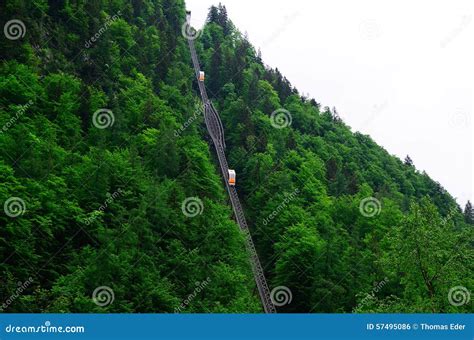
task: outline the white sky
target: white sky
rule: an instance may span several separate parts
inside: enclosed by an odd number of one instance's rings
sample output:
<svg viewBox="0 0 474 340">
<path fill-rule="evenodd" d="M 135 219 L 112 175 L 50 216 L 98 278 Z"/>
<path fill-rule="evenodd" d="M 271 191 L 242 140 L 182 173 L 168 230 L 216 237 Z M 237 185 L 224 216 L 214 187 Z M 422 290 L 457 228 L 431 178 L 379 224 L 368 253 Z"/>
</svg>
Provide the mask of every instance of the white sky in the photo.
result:
<svg viewBox="0 0 474 340">
<path fill-rule="evenodd" d="M 300 92 L 314 98 L 324 106 L 336 107 L 340 115 L 353 130 L 368 134 L 389 152 L 403 159 L 408 153 L 418 170 L 424 170 L 450 192 L 463 208 L 468 199 L 473 200 L 473 125 L 474 37 L 474 0 L 420 1 L 399 1 L 337 0 L 333 1 L 289 0 L 220 0 L 227 9 L 229 17 L 241 32 L 247 32 L 251 43 L 262 51 L 262 59 L 267 65 L 278 68 Z M 188 10 L 192 11 L 191 23 L 196 29 L 203 26 L 210 5 L 218 5 L 219 0 L 186 0 Z"/>
</svg>

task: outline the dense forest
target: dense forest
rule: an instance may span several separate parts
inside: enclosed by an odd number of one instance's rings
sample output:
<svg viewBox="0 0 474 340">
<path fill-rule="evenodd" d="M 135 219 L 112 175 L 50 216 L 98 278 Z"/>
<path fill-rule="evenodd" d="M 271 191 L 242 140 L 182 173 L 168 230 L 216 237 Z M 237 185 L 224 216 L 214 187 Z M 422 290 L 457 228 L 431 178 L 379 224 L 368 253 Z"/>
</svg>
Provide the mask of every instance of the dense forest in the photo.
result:
<svg viewBox="0 0 474 340">
<path fill-rule="evenodd" d="M 252 312 L 262 312 L 242 236 L 235 221 L 205 126 L 183 25 L 185 21 L 184 0 L 86 1 L 7 0 L 0 5 L 0 15 L 4 31 L 1 40 L 0 91 L 0 222 L 0 310 L 4 312 Z M 283 286 L 292 297 L 278 307 L 278 312 L 473 312 L 470 290 L 474 287 L 473 264 L 473 209 L 469 202 L 463 210 L 446 190 L 425 173 L 418 171 L 409 156 L 403 162 L 376 144 L 370 137 L 353 131 L 339 117 L 335 108 L 322 107 L 315 99 L 303 97 L 280 72 L 265 65 L 261 55 L 230 21 L 224 5 L 211 6 L 206 26 L 196 34 L 194 41 L 206 76 L 205 85 L 223 120 L 229 165 L 237 171 L 237 188 L 271 290 Z"/>
</svg>

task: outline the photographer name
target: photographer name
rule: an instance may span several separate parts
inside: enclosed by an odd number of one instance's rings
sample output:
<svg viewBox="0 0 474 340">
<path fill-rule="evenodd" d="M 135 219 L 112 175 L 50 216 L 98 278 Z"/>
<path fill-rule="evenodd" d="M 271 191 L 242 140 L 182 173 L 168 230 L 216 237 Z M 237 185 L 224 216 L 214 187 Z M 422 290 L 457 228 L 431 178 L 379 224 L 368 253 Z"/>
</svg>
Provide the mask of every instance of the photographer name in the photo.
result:
<svg viewBox="0 0 474 340">
<path fill-rule="evenodd" d="M 464 324 L 452 323 L 448 325 L 446 324 L 432 324 L 420 323 L 420 329 L 423 330 L 465 330 L 465 326 Z"/>
</svg>

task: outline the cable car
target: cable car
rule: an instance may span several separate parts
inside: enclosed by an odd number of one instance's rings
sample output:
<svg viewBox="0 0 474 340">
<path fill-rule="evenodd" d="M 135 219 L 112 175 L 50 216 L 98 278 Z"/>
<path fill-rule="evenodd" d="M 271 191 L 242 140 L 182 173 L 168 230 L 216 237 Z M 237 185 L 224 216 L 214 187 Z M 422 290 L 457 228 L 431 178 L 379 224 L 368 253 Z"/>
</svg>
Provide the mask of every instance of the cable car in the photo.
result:
<svg viewBox="0 0 474 340">
<path fill-rule="evenodd" d="M 203 82 L 205 78 L 205 73 L 203 71 L 199 71 L 199 81 Z"/>
<path fill-rule="evenodd" d="M 228 170 L 228 182 L 230 186 L 235 186 L 236 179 L 236 175 L 235 170 L 229 169 Z"/>
</svg>

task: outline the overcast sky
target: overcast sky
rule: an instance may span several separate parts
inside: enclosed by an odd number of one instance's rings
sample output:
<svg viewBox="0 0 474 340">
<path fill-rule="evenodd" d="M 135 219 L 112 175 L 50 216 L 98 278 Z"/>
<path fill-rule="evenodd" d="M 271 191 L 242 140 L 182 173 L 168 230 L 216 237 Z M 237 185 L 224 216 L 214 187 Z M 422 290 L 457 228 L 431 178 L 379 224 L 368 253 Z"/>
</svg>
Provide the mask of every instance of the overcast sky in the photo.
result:
<svg viewBox="0 0 474 340">
<path fill-rule="evenodd" d="M 229 17 L 241 32 L 247 32 L 251 43 L 262 51 L 262 59 L 267 65 L 278 68 L 300 92 L 314 98 L 324 106 L 336 107 L 340 115 L 353 130 L 369 135 L 390 153 L 404 159 L 407 154 L 412 158 L 417 169 L 424 170 L 450 192 L 463 208 L 468 199 L 473 200 L 473 121 L 474 43 L 474 0 L 426 1 L 324 1 L 296 0 L 288 1 L 226 0 L 221 2 L 226 6 Z M 209 6 L 220 1 L 204 0 L 186 0 L 188 10 L 192 11 L 191 24 L 198 29 L 203 26 Z"/>
</svg>

